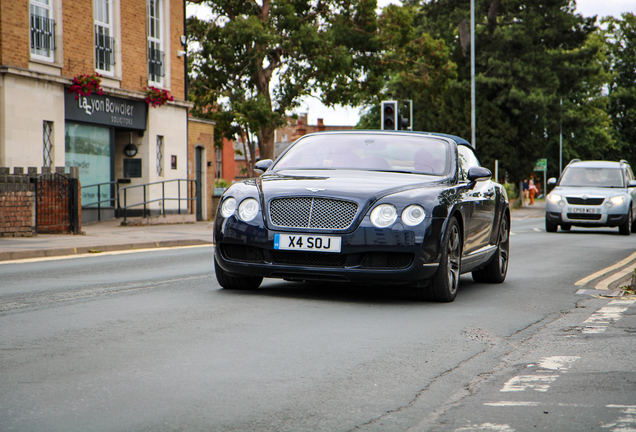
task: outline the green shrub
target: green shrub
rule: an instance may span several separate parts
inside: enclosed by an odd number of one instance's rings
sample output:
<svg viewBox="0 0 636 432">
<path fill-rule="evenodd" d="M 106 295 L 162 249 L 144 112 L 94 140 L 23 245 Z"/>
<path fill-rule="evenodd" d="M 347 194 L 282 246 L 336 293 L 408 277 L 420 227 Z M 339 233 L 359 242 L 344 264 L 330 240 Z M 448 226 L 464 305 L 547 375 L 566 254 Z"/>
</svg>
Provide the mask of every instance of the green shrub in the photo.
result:
<svg viewBox="0 0 636 432">
<path fill-rule="evenodd" d="M 519 195 L 517 189 L 515 185 L 511 183 L 505 183 L 504 186 L 506 190 L 509 200 L 513 199 L 518 198 Z"/>
<path fill-rule="evenodd" d="M 214 184 L 214 187 L 217 188 L 226 188 L 230 186 L 231 184 L 230 182 L 226 180 L 221 178 L 222 179 L 217 179 Z"/>
</svg>

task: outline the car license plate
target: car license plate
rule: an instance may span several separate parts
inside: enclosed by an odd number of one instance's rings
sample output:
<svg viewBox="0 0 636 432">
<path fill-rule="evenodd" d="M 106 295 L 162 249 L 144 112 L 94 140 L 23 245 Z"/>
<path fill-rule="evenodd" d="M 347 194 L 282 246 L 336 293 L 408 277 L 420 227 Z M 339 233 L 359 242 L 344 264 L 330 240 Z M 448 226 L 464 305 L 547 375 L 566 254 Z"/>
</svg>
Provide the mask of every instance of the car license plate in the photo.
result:
<svg viewBox="0 0 636 432">
<path fill-rule="evenodd" d="M 573 207 L 568 209 L 568 212 L 573 213 L 597 213 L 597 210 L 601 210 L 596 208 L 577 207 Z"/>
<path fill-rule="evenodd" d="M 324 252 L 341 252 L 341 237 L 292 234 L 275 234 L 274 241 L 274 249 L 281 250 L 317 251 Z"/>
</svg>

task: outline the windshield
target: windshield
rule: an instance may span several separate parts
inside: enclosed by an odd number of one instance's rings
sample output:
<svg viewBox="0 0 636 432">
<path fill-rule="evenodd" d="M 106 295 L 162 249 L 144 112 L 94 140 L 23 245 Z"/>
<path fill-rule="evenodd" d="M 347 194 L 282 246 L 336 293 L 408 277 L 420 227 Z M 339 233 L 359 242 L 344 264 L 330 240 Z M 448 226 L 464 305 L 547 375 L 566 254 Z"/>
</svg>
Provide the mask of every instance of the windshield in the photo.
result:
<svg viewBox="0 0 636 432">
<path fill-rule="evenodd" d="M 427 137 L 380 133 L 359 133 L 357 134 L 318 134 L 305 137 L 296 142 L 277 162 L 273 168 L 274 171 L 293 169 L 365 170 L 403 172 L 445 176 L 450 171 L 450 146 L 446 141 Z"/>
<path fill-rule="evenodd" d="M 567 169 L 564 173 L 559 185 L 564 186 L 603 187 L 623 187 L 623 177 L 620 168 L 581 168 L 573 167 Z"/>
</svg>

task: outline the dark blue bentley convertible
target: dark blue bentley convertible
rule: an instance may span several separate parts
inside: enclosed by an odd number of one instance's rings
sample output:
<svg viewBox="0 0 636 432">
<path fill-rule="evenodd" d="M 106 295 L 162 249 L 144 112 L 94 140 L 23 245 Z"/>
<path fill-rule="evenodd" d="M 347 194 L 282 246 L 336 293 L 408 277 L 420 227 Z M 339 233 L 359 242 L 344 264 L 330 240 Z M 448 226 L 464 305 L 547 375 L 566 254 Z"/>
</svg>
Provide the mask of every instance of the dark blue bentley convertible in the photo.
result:
<svg viewBox="0 0 636 432">
<path fill-rule="evenodd" d="M 505 188 L 491 180 L 491 172 L 481 165 L 468 141 L 450 135 L 410 132 L 363 131 L 338 131 L 306 135 L 295 142 L 276 161 L 262 160 L 255 167 L 263 173 L 260 177 L 235 184 L 226 191 L 221 200 L 214 225 L 216 278 L 222 287 L 228 289 L 257 289 L 265 277 L 299 281 L 325 281 L 408 286 L 421 298 L 445 302 L 454 301 L 457 292 L 460 274 L 470 272 L 476 282 L 503 283 L 507 274 L 509 255 L 510 210 Z"/>
</svg>

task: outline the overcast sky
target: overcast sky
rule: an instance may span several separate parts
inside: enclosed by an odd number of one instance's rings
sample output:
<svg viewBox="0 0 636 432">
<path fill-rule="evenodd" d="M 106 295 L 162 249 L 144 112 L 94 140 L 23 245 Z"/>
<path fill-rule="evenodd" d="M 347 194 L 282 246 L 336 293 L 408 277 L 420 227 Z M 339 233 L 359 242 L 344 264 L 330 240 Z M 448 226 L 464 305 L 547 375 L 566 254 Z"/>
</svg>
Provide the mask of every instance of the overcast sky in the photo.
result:
<svg viewBox="0 0 636 432">
<path fill-rule="evenodd" d="M 353 125 L 357 124 L 359 117 L 359 109 L 342 107 L 332 108 L 327 108 L 318 101 L 313 98 L 307 98 L 298 113 L 306 112 L 308 115 L 308 124 L 316 124 L 318 118 L 323 118 L 326 125 Z M 576 0 L 577 7 L 577 11 L 586 16 L 598 15 L 600 17 L 611 15 L 617 17 L 626 12 L 636 12 L 636 0 Z M 191 5 L 188 8 L 188 15 L 197 14 L 201 18 L 205 18 L 205 9 L 203 6 Z M 378 6 L 382 7 L 392 3 L 400 4 L 400 2 L 395 0 L 378 0 Z"/>
</svg>

